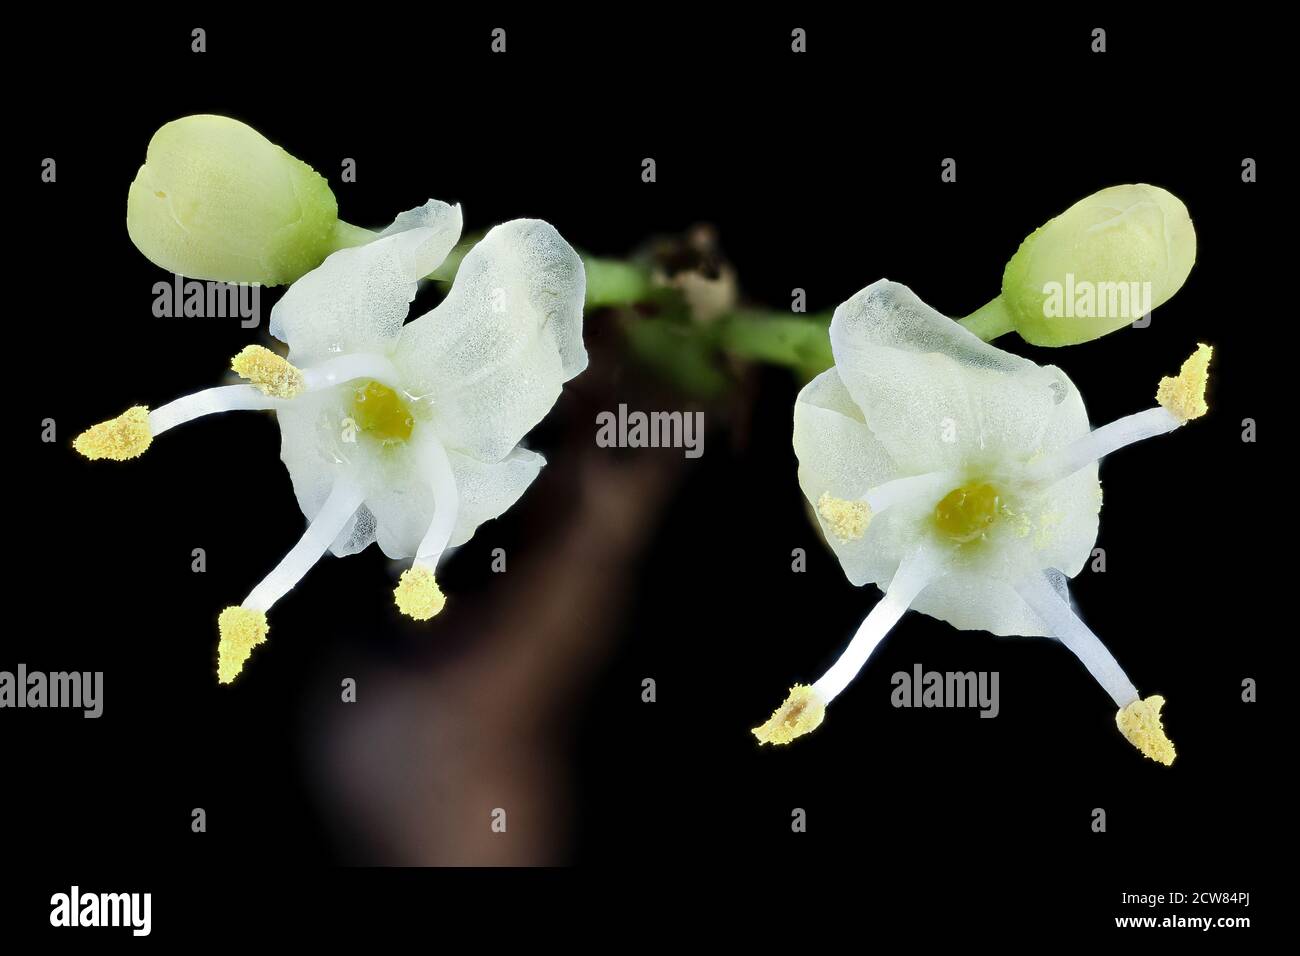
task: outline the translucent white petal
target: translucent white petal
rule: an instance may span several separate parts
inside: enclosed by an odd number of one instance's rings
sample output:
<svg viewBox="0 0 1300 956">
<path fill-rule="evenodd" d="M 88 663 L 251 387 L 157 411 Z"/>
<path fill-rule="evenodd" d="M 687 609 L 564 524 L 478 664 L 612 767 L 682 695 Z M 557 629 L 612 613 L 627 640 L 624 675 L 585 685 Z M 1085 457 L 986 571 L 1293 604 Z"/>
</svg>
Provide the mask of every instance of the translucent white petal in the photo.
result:
<svg viewBox="0 0 1300 956">
<path fill-rule="evenodd" d="M 545 465 L 544 456 L 523 448 L 516 448 L 502 460 L 494 463 L 485 463 L 464 455 L 449 453 L 462 501 L 457 523 L 449 543 L 450 548 L 467 542 L 480 525 L 501 515 L 521 497 Z"/>
<path fill-rule="evenodd" d="M 794 440 L 803 491 L 814 505 L 823 492 L 850 499 L 893 478 L 943 471 L 996 484 L 1015 513 L 1005 514 L 977 547 L 959 547 L 936 537 L 932 499 L 905 500 L 875 515 L 861 540 L 843 542 L 817 517 L 852 583 L 887 587 L 903 557 L 927 539 L 946 549 L 952 572 L 924 592 L 915 606 L 960 628 L 989 630 L 998 634 L 1042 634 L 1042 625 L 1012 587 L 1022 576 L 1054 566 L 1073 576 L 1089 558 L 1096 536 L 1100 489 L 1093 466 L 1045 490 L 1025 484 L 1020 466 L 1034 456 L 1064 446 L 1088 430 L 1087 416 L 1076 388 L 1058 368 L 1043 368 L 988 345 L 924 304 L 902 285 L 881 281 L 864 290 L 837 309 L 831 330 L 837 367 L 808 384 L 796 403 Z"/>
<path fill-rule="evenodd" d="M 1008 582 L 965 571 L 957 570 L 931 583 L 912 604 L 913 609 L 945 621 L 958 629 L 987 631 L 997 636 L 1045 636 L 1047 632 L 1044 624 Z"/>
<path fill-rule="evenodd" d="M 1025 459 L 1058 447 L 1086 432 L 1087 418 L 1072 382 L 1056 367 L 1041 367 L 982 341 L 955 322 L 927 306 L 905 286 L 881 279 L 842 304 L 835 312 L 830 332 L 838 372 L 870 426 L 905 474 Z"/>
<path fill-rule="evenodd" d="M 458 450 L 485 462 L 504 458 L 555 403 L 563 383 L 585 369 L 587 357 L 582 338 L 582 312 L 586 275 L 579 257 L 552 226 L 539 220 L 516 220 L 496 227 L 464 257 L 448 297 L 435 309 L 403 327 L 393 359 L 409 392 L 431 407 L 439 436 L 449 450 Z"/>
<path fill-rule="evenodd" d="M 365 467 L 374 449 L 347 424 L 349 412 L 347 401 L 349 393 L 342 389 L 330 389 L 305 395 L 283 404 L 277 411 L 282 436 L 281 457 L 288 469 L 299 506 L 308 520 L 313 519 L 322 507 L 336 478 L 343 472 L 360 476 L 372 475 L 376 467 Z M 368 509 L 363 505 L 331 545 L 331 552 L 340 557 L 360 551 L 374 541 L 374 520 Z"/>
<path fill-rule="evenodd" d="M 1028 503 L 1036 518 L 1031 543 L 1036 551 L 1035 566 L 1056 568 L 1071 577 L 1078 573 L 1090 556 L 1098 533 L 1098 519 L 1102 498 L 1097 465 L 1093 463 L 1045 489 L 1028 496 Z M 1050 367 L 1040 370 L 1058 376 L 1065 390 L 1053 407 L 1041 434 L 1037 451 L 1046 453 L 1066 446 L 1091 430 L 1082 397 L 1071 381 L 1058 368 Z"/>
<path fill-rule="evenodd" d="M 540 471 L 545 462 L 542 456 L 522 448 L 516 448 L 500 462 L 485 463 L 455 452 L 448 453 L 456 483 L 459 501 L 456 525 L 447 546 L 455 547 L 468 541 L 481 523 L 499 516 L 518 500 Z M 377 541 L 385 554 L 394 559 L 414 557 L 433 518 L 436 503 L 432 488 L 426 476 L 412 474 L 406 486 L 378 486 L 367 498 L 367 506 L 374 515 Z"/>
<path fill-rule="evenodd" d="M 1028 542 L 1033 550 L 1033 557 L 1024 569 L 1027 574 L 1030 568 L 1055 567 L 1071 577 L 1078 574 L 1090 557 L 1097 538 L 1102 494 L 1095 462 L 1029 499 L 1034 520 Z"/>
<path fill-rule="evenodd" d="M 1044 622 L 1029 606 L 1010 583 L 1003 579 L 990 578 L 967 570 L 957 569 L 930 584 L 912 604 L 913 609 L 944 621 L 959 629 L 987 631 L 998 636 L 1052 636 Z M 1046 568 L 1045 572 L 1048 582 L 1067 604 L 1072 604 L 1067 577 L 1056 568 Z"/>
<path fill-rule="evenodd" d="M 422 206 L 404 213 L 377 239 L 365 245 L 332 253 L 319 267 L 298 279 L 273 308 L 270 321 L 270 333 L 290 345 L 290 362 L 306 366 L 348 352 L 389 353 L 400 333 L 420 278 L 435 270 L 458 240 L 461 228 L 461 208 L 432 200 Z"/>
<path fill-rule="evenodd" d="M 818 375 L 802 389 L 795 403 L 793 445 L 799 462 L 798 481 L 821 525 L 826 540 L 839 559 L 849 580 L 856 585 L 889 580 L 903 555 L 884 545 L 893 541 L 884 520 L 888 512 L 873 521 L 862 538 L 844 541 L 835 535 L 815 508 L 823 493 L 842 499 L 857 499 L 873 487 L 899 476 L 893 461 L 866 424 L 834 367 Z"/>
<path fill-rule="evenodd" d="M 357 431 L 350 417 L 352 389 L 345 386 L 309 393 L 283 405 L 278 413 L 282 436 L 281 456 L 289 471 L 298 504 L 309 521 L 320 511 L 335 481 L 343 474 L 362 484 L 366 501 L 334 542 L 330 550 L 339 557 L 355 553 L 377 540 L 387 556 L 397 559 L 414 557 L 433 519 L 436 502 L 431 477 L 423 472 L 424 459 L 416 452 L 421 430 L 432 426 L 421 421 L 410 441 L 386 446 Z M 481 523 L 499 516 L 520 498 L 545 463 L 543 456 L 517 447 L 499 462 L 485 463 L 456 452 L 447 452 L 458 493 L 457 519 L 447 547 L 464 544 Z"/>
<path fill-rule="evenodd" d="M 830 329 L 838 373 L 867 425 L 905 475 L 950 468 L 973 479 L 992 480 L 1014 501 L 1017 517 L 1003 522 L 971 563 L 969 571 L 1008 582 L 1049 565 L 1075 575 L 1087 560 L 1096 539 L 1100 489 L 1093 466 L 1046 490 L 1020 488 L 1014 478 L 1024 461 L 1067 445 L 1090 428 L 1081 397 L 1069 378 L 1056 367 L 1042 367 L 987 344 L 926 305 L 903 285 L 883 280 L 864 289 L 837 309 Z M 901 513 L 890 516 L 897 548 L 909 544 Z M 873 529 L 876 540 L 883 540 L 888 525 Z M 917 508 L 916 520 L 924 522 L 929 514 Z M 882 582 L 878 566 L 869 579 Z"/>
</svg>

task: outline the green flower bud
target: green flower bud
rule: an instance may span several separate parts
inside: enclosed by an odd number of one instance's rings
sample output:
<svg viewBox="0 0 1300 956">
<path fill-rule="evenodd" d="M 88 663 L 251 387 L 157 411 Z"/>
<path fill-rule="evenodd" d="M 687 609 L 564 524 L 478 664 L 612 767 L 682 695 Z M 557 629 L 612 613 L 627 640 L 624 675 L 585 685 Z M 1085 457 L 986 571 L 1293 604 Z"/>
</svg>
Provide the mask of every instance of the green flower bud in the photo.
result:
<svg viewBox="0 0 1300 956">
<path fill-rule="evenodd" d="M 1185 205 L 1168 191 L 1146 184 L 1112 186 L 1081 200 L 1028 236 L 1004 269 L 1001 304 L 1010 323 L 1031 345 L 1060 346 L 1092 340 L 1134 322 L 1173 296 L 1185 281 L 1195 261 L 1196 235 Z"/>
<path fill-rule="evenodd" d="M 193 115 L 163 125 L 150 140 L 147 156 L 128 192 L 127 227 L 132 241 L 148 259 L 164 269 L 193 278 L 268 285 L 289 284 L 321 263 L 340 244 L 335 236 L 353 229 L 337 219 L 337 202 L 325 178 L 242 122 L 217 115 Z"/>
</svg>

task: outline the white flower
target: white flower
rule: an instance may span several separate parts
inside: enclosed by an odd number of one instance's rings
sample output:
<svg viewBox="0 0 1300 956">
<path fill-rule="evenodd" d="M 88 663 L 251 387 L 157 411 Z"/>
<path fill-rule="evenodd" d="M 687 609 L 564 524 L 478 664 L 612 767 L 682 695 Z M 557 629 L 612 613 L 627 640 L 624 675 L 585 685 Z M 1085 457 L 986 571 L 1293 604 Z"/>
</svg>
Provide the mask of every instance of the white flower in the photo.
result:
<svg viewBox="0 0 1300 956">
<path fill-rule="evenodd" d="M 220 618 L 219 680 L 233 681 L 253 647 L 266 639 L 266 613 L 327 550 L 344 557 L 376 541 L 390 558 L 414 558 L 394 593 L 400 610 L 422 621 L 438 613 L 445 601 L 433 577 L 439 558 L 512 505 L 537 475 L 545 459 L 518 444 L 558 399 L 563 383 L 582 371 L 588 362 L 580 331 L 586 279 L 580 258 L 551 225 L 538 220 L 517 220 L 495 227 L 464 257 L 447 298 L 428 314 L 404 324 L 419 279 L 435 270 L 455 244 L 461 229 L 460 208 L 432 201 L 402 215 L 373 243 L 336 252 L 292 285 L 272 311 L 270 331 L 289 345 L 288 361 L 257 345 L 244 349 L 231 364 L 251 384 L 217 387 L 182 398 L 151 412 L 139 406 L 82 434 L 74 444 L 86 457 L 124 459 L 141 454 L 158 433 L 203 415 L 233 409 L 275 409 L 282 429 L 282 456 L 309 527 L 301 540 L 240 606 L 225 609 Z"/>
<path fill-rule="evenodd" d="M 837 308 L 830 328 L 835 365 L 805 386 L 795 404 L 793 440 L 802 491 L 815 507 L 823 530 L 852 584 L 876 583 L 885 593 L 838 662 L 814 686 L 797 685 L 786 703 L 755 733 L 762 742 L 785 743 L 818 726 L 829 702 L 849 684 L 879 642 L 909 607 L 966 629 L 983 629 L 999 635 L 1054 635 L 1074 651 L 1117 702 L 1121 729 L 1146 755 L 1170 763 L 1174 751 L 1160 728 L 1158 696 L 1143 701 L 1103 645 L 1070 610 L 1065 583 L 1089 560 L 1097 533 L 1101 493 L 1096 460 L 1123 445 L 1172 430 L 1207 410 L 1203 399 L 1210 349 L 1201 345 L 1177 377 L 1162 381 L 1156 407 L 1092 431 L 1079 393 L 1064 373 L 1052 366 L 1042 367 L 992 346 L 927 306 L 905 287 L 882 279 Z"/>
</svg>

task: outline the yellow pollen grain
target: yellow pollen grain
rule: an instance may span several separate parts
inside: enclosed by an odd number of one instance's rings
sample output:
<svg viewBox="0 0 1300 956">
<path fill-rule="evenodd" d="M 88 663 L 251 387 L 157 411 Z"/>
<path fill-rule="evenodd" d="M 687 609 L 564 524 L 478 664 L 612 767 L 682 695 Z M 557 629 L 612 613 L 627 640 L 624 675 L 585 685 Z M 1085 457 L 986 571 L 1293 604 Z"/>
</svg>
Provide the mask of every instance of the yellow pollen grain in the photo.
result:
<svg viewBox="0 0 1300 956">
<path fill-rule="evenodd" d="M 766 722 L 752 731 L 761 744 L 787 744 L 817 728 L 825 717 L 826 702 L 815 688 L 809 685 L 794 685 L 787 698 Z"/>
<path fill-rule="evenodd" d="M 134 406 L 115 418 L 93 426 L 77 437 L 73 443 L 74 449 L 90 460 L 108 459 L 118 461 L 128 460 L 140 456 L 152 442 L 152 434 L 148 420 L 149 410 L 146 406 Z"/>
<path fill-rule="evenodd" d="M 1116 717 L 1117 726 L 1126 739 L 1146 756 L 1165 765 L 1171 765 L 1175 758 L 1175 748 L 1165 733 L 1159 715 L 1166 700 L 1161 696 L 1155 695 L 1144 699 L 1136 700 L 1118 711 Z"/>
<path fill-rule="evenodd" d="M 229 684 L 239 675 L 253 648 L 266 640 L 269 626 L 264 612 L 233 605 L 223 610 L 219 616 L 218 622 L 220 637 L 218 651 L 218 683 Z"/>
<path fill-rule="evenodd" d="M 260 345 L 248 345 L 231 360 L 232 369 L 243 378 L 251 383 L 268 396 L 285 399 L 296 397 L 305 389 L 305 379 L 302 371 L 277 354 Z"/>
<path fill-rule="evenodd" d="M 856 540 L 862 538 L 870 523 L 872 516 L 871 509 L 865 500 L 853 501 L 834 497 L 824 491 L 817 501 L 818 512 L 833 534 L 842 541 Z"/>
<path fill-rule="evenodd" d="M 427 567 L 416 565 L 402 572 L 394 592 L 395 602 L 400 612 L 418 621 L 429 620 L 441 611 L 445 605 L 446 598 L 436 582 L 433 572 Z"/>
<path fill-rule="evenodd" d="M 1165 377 L 1161 379 L 1156 396 L 1158 403 L 1183 423 L 1202 416 L 1209 410 L 1205 397 L 1209 366 L 1213 351 L 1211 346 L 1200 343 L 1195 351 L 1183 364 L 1177 377 Z"/>
</svg>

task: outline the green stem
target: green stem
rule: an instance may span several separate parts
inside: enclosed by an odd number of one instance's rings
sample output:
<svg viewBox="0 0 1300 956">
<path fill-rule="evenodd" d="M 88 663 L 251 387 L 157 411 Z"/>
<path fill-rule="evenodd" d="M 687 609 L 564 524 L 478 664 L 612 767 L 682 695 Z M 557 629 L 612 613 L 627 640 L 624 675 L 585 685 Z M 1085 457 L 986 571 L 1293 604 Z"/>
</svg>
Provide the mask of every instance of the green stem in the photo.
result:
<svg viewBox="0 0 1300 956">
<path fill-rule="evenodd" d="M 378 238 L 378 233 L 364 228 L 355 226 L 341 220 L 337 220 L 332 241 L 331 252 L 363 245 Z"/>
<path fill-rule="evenodd" d="M 960 320 L 960 324 L 986 342 L 990 341 L 1015 329 L 1014 321 L 1003 298 L 999 295 L 972 314 Z"/>
<path fill-rule="evenodd" d="M 650 275 L 647 269 L 621 260 L 584 256 L 583 260 L 586 273 L 586 308 L 634 305 L 646 299 L 652 288 Z"/>
<path fill-rule="evenodd" d="M 734 312 L 717 320 L 718 341 L 722 349 L 735 358 L 790 367 L 809 377 L 827 369 L 834 363 L 828 333 L 830 314 L 796 317 L 787 312 L 773 312 L 752 309 Z"/>
</svg>

